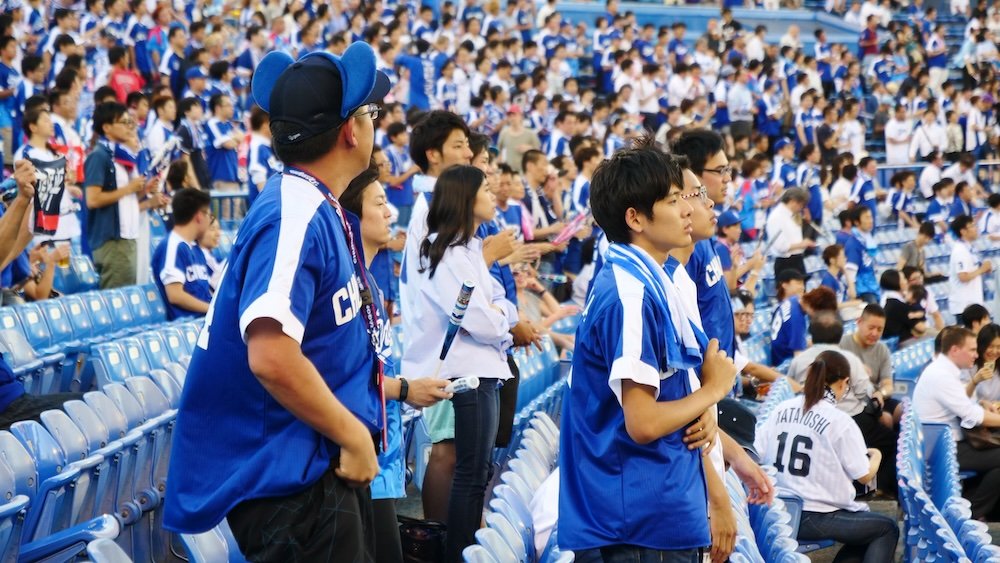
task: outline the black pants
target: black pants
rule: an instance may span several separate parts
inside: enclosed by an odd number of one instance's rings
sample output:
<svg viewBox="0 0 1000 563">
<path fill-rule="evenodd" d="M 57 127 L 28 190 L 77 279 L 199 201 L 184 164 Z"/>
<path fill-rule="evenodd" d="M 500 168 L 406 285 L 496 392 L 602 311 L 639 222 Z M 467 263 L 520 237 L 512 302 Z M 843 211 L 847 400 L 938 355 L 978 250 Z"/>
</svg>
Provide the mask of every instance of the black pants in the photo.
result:
<svg viewBox="0 0 1000 563">
<path fill-rule="evenodd" d="M 373 508 L 369 487 L 352 488 L 334 474 L 335 460 L 328 471 L 316 482 L 303 491 L 288 496 L 256 499 L 241 502 L 228 513 L 227 519 L 244 557 L 250 562 L 276 562 L 305 563 L 320 562 L 369 563 L 375 561 L 375 542 Z"/>
<path fill-rule="evenodd" d="M 25 420 L 32 420 L 39 421 L 39 417 L 42 412 L 53 409 L 61 409 L 64 403 L 71 400 L 80 400 L 84 397 L 82 393 L 55 393 L 43 395 L 34 395 L 26 394 L 16 399 L 5 409 L 0 414 L 0 430 L 8 430 L 13 423 Z"/>
<path fill-rule="evenodd" d="M 375 499 L 373 503 L 374 525 L 374 534 L 377 539 L 375 563 L 402 563 L 403 559 L 400 532 L 400 528 L 395 509 L 396 499 Z"/>
<path fill-rule="evenodd" d="M 960 469 L 964 471 L 975 471 L 982 474 L 974 485 L 967 487 L 965 495 L 969 500 L 973 517 L 979 519 L 994 519 L 1000 496 L 1000 448 L 980 450 L 971 447 L 965 440 L 957 442 L 957 459 Z"/>
<path fill-rule="evenodd" d="M 519 369 L 512 355 L 507 355 L 508 364 L 512 377 L 504 382 L 499 392 L 500 407 L 499 424 L 496 441 L 495 443 L 496 447 L 506 447 L 510 442 L 512 436 L 513 422 L 517 409 L 516 407 L 519 384 Z"/>
<path fill-rule="evenodd" d="M 807 274 L 804 261 L 804 257 L 801 253 L 787 258 L 776 257 L 774 263 L 774 272 L 776 277 L 781 272 L 785 270 L 794 270 L 799 272 L 803 275 Z"/>
<path fill-rule="evenodd" d="M 893 493 L 897 490 L 895 462 L 896 458 L 897 444 L 895 432 L 881 424 L 877 415 L 864 411 L 853 417 L 861 432 L 868 447 L 878 449 L 882 455 L 882 460 L 877 473 L 877 487 L 884 492 Z"/>
</svg>

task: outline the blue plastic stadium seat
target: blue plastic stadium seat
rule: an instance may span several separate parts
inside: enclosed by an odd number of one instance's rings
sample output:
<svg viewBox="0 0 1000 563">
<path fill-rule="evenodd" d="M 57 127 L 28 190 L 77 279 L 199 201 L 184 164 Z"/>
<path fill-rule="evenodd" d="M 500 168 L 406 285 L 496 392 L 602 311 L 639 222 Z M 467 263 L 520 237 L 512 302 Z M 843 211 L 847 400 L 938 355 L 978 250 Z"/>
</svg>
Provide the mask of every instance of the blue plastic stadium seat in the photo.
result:
<svg viewBox="0 0 1000 563">
<path fill-rule="evenodd" d="M 487 548 L 477 544 L 474 544 L 467 547 L 463 550 L 462 556 L 465 563 L 501 563 L 489 552 Z"/>
<path fill-rule="evenodd" d="M 132 334 L 138 331 L 135 320 L 132 314 L 128 301 L 121 289 L 110 289 L 101 291 L 106 303 L 113 322 L 114 330 L 121 334 Z"/>
<path fill-rule="evenodd" d="M 166 398 L 171 408 L 178 409 L 182 391 L 180 383 L 169 373 L 165 370 L 161 369 L 154 369 L 150 371 L 149 377 L 154 381 Z"/>
<path fill-rule="evenodd" d="M 90 362 L 97 388 L 101 388 L 110 383 L 121 383 L 132 374 L 124 351 L 118 342 L 104 342 L 93 347 Z M 91 388 L 85 380 L 85 388 Z"/>
<path fill-rule="evenodd" d="M 43 376 L 46 371 L 44 363 L 37 358 L 23 334 L 19 331 L 8 329 L 0 329 L 0 354 L 12 369 L 14 377 L 20 381 L 28 393 L 39 394 L 43 384 Z"/>
<path fill-rule="evenodd" d="M 141 326 L 162 322 L 162 319 L 156 318 L 148 303 L 143 289 L 138 286 L 128 286 L 121 289 L 131 313 L 135 324 Z"/>
<path fill-rule="evenodd" d="M 134 376 L 146 376 L 152 368 L 148 360 L 143 344 L 136 337 L 128 337 L 117 340 L 124 354 L 125 360 L 128 365 L 130 373 Z"/>
<path fill-rule="evenodd" d="M 40 394 L 52 392 L 58 385 L 57 374 L 61 375 L 62 366 L 65 360 L 65 354 L 53 348 L 48 328 L 38 308 L 32 304 L 15 307 L 0 307 L 0 330 L 19 332 L 25 339 L 24 343 L 18 337 L 5 338 L 15 355 L 15 363 L 17 367 L 36 359 L 42 362 L 44 369 L 29 392 Z M 24 318 L 18 314 L 22 307 L 26 307 Z M 31 353 L 24 349 L 25 341 Z"/>
<path fill-rule="evenodd" d="M 70 266 L 68 267 L 56 267 L 53 283 L 53 288 L 64 295 L 69 295 L 81 291 L 81 281 L 76 271 Z"/>
<path fill-rule="evenodd" d="M 87 554 L 93 563 L 132 563 L 132 559 L 120 546 L 110 539 L 102 538 L 88 543 L 87 548 Z"/>
<path fill-rule="evenodd" d="M 494 529 L 516 555 L 518 563 L 522 563 L 534 561 L 533 546 L 529 551 L 529 546 L 525 545 L 520 534 L 508 520 L 501 514 L 494 512 L 487 515 L 486 519 L 486 523 L 489 528 Z"/>
<path fill-rule="evenodd" d="M 102 340 L 103 336 L 94 331 L 93 321 L 83 297 L 79 295 L 72 295 L 59 298 L 62 303 L 67 315 L 68 320 L 72 326 L 76 338 L 85 342 L 98 340 Z"/>
<path fill-rule="evenodd" d="M 149 309 L 152 315 L 154 322 L 166 322 L 166 308 L 161 296 L 155 284 L 151 283 L 141 286 L 142 291 Z"/>
<path fill-rule="evenodd" d="M 30 497 L 18 493 L 17 488 L 16 478 L 10 467 L 4 463 L 0 463 L 0 494 L 4 500 L 4 504 L 0 504 L 0 561 L 16 561 L 18 556 L 24 522 L 27 512 Z"/>
<path fill-rule="evenodd" d="M 174 360 L 181 363 L 192 354 L 192 350 L 186 336 L 178 326 L 170 326 L 160 330 L 165 340 L 168 352 Z"/>
<path fill-rule="evenodd" d="M 510 547 L 503 539 L 497 531 L 491 528 L 483 528 L 476 531 L 475 535 L 477 543 L 485 547 L 498 561 L 507 562 L 523 561 L 523 558 L 519 558 Z"/>
<path fill-rule="evenodd" d="M 80 427 L 64 410 L 50 410 L 42 413 L 40 417 L 44 426 L 59 445 L 66 460 L 81 469 L 81 482 L 86 481 L 87 489 L 74 507 L 74 518 L 78 521 L 93 518 L 102 514 L 112 514 L 116 512 L 116 494 L 120 484 L 120 453 L 123 443 L 119 441 L 108 442 L 105 427 L 103 445 L 99 442 L 93 448 L 89 438 Z M 92 410 L 90 416 L 96 417 Z M 77 401 L 85 407 L 85 403 Z"/>
<path fill-rule="evenodd" d="M 114 321 L 104 298 L 100 292 L 91 291 L 80 296 L 84 300 L 84 305 L 90 316 L 93 326 L 93 333 L 103 335 L 107 338 L 111 338 L 118 336 Z"/>
<path fill-rule="evenodd" d="M 84 255 L 76 255 L 71 258 L 71 266 L 74 271 L 79 283 L 77 291 L 87 291 L 97 289 L 99 285 L 99 277 L 90 259 Z"/>
</svg>

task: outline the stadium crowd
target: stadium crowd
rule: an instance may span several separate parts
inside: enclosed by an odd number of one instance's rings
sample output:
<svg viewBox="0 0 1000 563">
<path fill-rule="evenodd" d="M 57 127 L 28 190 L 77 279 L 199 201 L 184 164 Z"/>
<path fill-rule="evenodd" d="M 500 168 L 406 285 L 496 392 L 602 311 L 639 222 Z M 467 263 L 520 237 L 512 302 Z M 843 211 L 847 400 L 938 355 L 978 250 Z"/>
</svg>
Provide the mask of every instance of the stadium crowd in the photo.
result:
<svg viewBox="0 0 1000 563">
<path fill-rule="evenodd" d="M 296 400 L 281 374 L 277 323 L 306 350 L 310 333 L 342 334 L 346 360 L 312 348 L 301 358 L 365 372 L 362 388 L 375 379 L 387 415 L 381 422 L 357 387 L 335 392 L 355 430 L 378 441 L 381 475 L 371 487 L 378 543 L 336 517 L 326 531 L 385 562 L 402 559 L 393 501 L 405 494 L 400 433 L 378 431 L 399 427 L 400 402 L 422 410 L 433 445 L 422 485 L 423 516 L 448 524 L 446 560 L 458 561 L 480 525 L 493 448 L 509 442 L 518 378 L 513 349 L 538 346 L 547 335 L 575 368 L 564 407 L 561 484 L 540 507 L 559 510 L 560 540 L 583 560 L 607 560 L 643 548 L 724 559 L 733 548 L 735 523 L 721 479 L 731 466 L 751 491 L 751 502 L 768 502 L 775 490 L 759 463 L 778 468 L 777 487 L 804 497 L 803 539 L 835 539 L 861 561 L 885 561 L 900 534 L 894 522 L 867 513 L 852 484 L 879 498 L 895 498 L 900 398 L 895 396 L 890 348 L 936 337 L 937 355 L 916 385 L 913 406 L 923 419 L 951 425 L 962 469 L 979 473 L 966 489 L 976 519 L 998 519 L 1000 449 L 972 448 L 962 432 L 1000 426 L 1000 331 L 988 309 L 994 265 L 980 256 L 977 239 L 1000 240 L 1000 181 L 983 162 L 998 154 L 1000 86 L 995 74 L 1000 8 L 951 1 L 951 12 L 968 18 L 961 45 L 950 44 L 935 11 L 914 0 L 893 18 L 886 1 L 826 5 L 860 27 L 857 45 L 831 44 L 820 29 L 805 50 L 798 26 L 789 25 L 778 43 L 769 43 L 765 26 L 744 27 L 725 6 L 701 36 L 690 37 L 685 24 L 641 25 L 614 0 L 595 21 L 565 21 L 553 0 L 445 1 L 437 8 L 404 1 L 157 2 L 153 0 L 5 1 L 0 21 L 0 132 L 5 173 L 0 238 L 2 306 L 57 296 L 54 273 L 75 255 L 92 257 L 103 289 L 155 282 L 173 319 L 208 316 L 201 349 L 227 342 L 257 379 L 240 380 L 261 410 L 274 406 L 282 440 L 314 440 L 321 433 L 336 447 L 260 472 L 231 465 L 254 458 L 248 408 L 201 404 L 193 395 L 228 391 L 210 378 L 221 368 L 196 352 L 180 415 L 166 525 L 176 531 L 201 532 L 227 518 L 244 552 L 268 561 L 315 548 L 259 541 L 263 531 L 288 528 L 287 518 L 264 519 L 287 505 L 346 494 L 342 482 L 367 485 L 375 475 L 323 472 L 372 445 L 341 441 Z M 0 423 L 6 427 L 80 395 L 28 396 L 3 362 Z M 748 402 L 765 397 L 769 385 L 785 377 L 802 395 L 754 439 Z M 477 282 L 459 337 L 443 364 L 436 355 L 455 296 L 466 279 Z M 292 290 L 348 303 L 329 320 L 305 322 L 312 306 L 272 295 L 285 282 Z M 337 257 L 360 275 L 331 297 L 322 285 L 272 274 L 282 268 L 345 276 Z M 769 358 L 755 363 L 746 348 L 755 308 L 771 307 Z M 308 219 L 285 213 L 285 193 L 309 184 L 330 187 L 335 214 L 311 191 Z M 895 265 L 880 264 L 877 234 L 884 224 L 914 232 Z M 198 444 L 224 431 L 240 435 L 229 461 L 204 462 Z M 407 343 L 400 366 L 387 365 L 380 335 L 400 323 Z M 267 228 L 299 221 L 301 248 L 284 257 L 288 242 Z M 931 271 L 924 253 L 933 243 L 949 246 L 948 270 Z M 451 395 L 444 382 L 477 374 L 479 388 Z M 351 90 L 369 61 L 374 85 L 359 93 Z M 673 477 L 636 485 L 634 476 L 657 474 L 669 463 Z M 343 224 L 335 238 L 347 257 L 315 237 Z M 580 315 L 577 335 L 553 331 L 555 324 Z M 239 229 L 231 257 L 217 249 L 220 238 Z M 747 412 L 737 423 L 717 417 L 723 407 Z M 195 485 L 194 466 L 219 475 Z M 253 351 L 262 340 L 274 346 L 275 356 Z M 283 453 L 271 443 L 255 461 Z M 314 174 L 317 161 L 340 175 Z"/>
</svg>

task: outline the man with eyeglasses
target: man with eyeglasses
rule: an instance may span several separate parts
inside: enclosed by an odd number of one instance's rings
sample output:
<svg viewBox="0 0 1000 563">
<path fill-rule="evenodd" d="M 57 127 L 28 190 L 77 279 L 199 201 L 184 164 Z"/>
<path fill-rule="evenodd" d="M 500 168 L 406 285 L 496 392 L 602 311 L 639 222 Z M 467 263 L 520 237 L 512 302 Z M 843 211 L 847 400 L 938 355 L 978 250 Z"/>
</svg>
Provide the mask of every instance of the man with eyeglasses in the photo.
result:
<svg viewBox="0 0 1000 563">
<path fill-rule="evenodd" d="M 376 132 L 371 118 L 389 89 L 389 78 L 376 70 L 374 53 L 369 45 L 357 41 L 340 57 L 324 52 L 309 53 L 296 62 L 280 51 L 269 53 L 255 70 L 252 88 L 256 102 L 269 114 L 273 150 L 285 165 L 282 174 L 270 178 L 240 227 L 240 240 L 230 254 L 189 366 L 170 458 L 171 492 L 165 504 L 164 527 L 180 533 L 202 533 L 227 520 L 244 557 L 253 561 L 373 561 L 376 553 L 370 483 L 377 473 L 376 443 L 383 444 L 384 400 L 414 400 L 402 378 L 382 378 L 382 362 L 388 348 L 382 328 L 387 321 L 375 305 L 359 236 L 338 200 L 352 180 L 369 166 Z"/>
<path fill-rule="evenodd" d="M 84 167 L 84 182 L 88 212 L 87 231 L 88 243 L 93 253 L 95 267 L 100 277 L 100 288 L 105 289 L 134 285 L 137 277 L 137 241 L 140 233 L 141 215 L 145 210 L 165 206 L 166 198 L 159 192 L 154 190 L 159 178 L 147 178 L 138 173 L 136 122 L 125 106 L 115 101 L 96 106 L 93 118 L 93 135 L 99 140 L 86 159 Z"/>
</svg>

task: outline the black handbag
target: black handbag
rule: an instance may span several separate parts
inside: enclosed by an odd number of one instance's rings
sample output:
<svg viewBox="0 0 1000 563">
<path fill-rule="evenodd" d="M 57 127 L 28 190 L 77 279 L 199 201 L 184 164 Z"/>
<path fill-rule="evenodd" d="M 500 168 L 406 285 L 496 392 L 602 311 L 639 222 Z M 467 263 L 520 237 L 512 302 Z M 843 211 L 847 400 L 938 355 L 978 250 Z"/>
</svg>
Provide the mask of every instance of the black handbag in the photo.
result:
<svg viewBox="0 0 1000 563">
<path fill-rule="evenodd" d="M 420 520 L 403 516 L 397 516 L 399 527 L 404 563 L 436 563 L 445 559 L 446 525 L 440 522 L 427 520 Z"/>
</svg>

